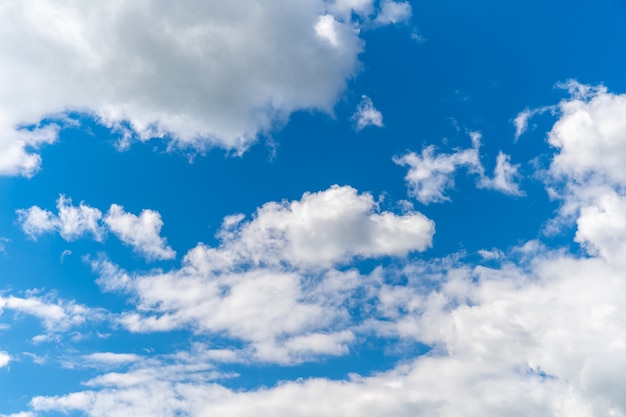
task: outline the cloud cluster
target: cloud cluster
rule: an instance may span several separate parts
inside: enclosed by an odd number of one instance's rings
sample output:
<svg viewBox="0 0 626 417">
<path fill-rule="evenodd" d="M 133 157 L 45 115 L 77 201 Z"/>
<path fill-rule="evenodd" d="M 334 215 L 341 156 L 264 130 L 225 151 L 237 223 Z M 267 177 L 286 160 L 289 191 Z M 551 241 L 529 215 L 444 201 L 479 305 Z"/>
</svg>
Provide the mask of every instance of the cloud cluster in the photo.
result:
<svg viewBox="0 0 626 417">
<path fill-rule="evenodd" d="M 108 1 L 88 5 L 78 1 L 10 0 L 0 6 L 0 58 L 0 84 L 4 86 L 0 94 L 0 175 L 33 175 L 42 163 L 37 149 L 56 140 L 66 112 L 80 112 L 91 116 L 100 123 L 120 132 L 125 146 L 132 139 L 168 138 L 172 146 L 191 147 L 201 151 L 215 146 L 242 153 L 260 134 L 286 122 L 292 112 L 308 108 L 330 113 L 348 78 L 356 74 L 363 42 L 359 35 L 359 26 L 374 20 L 379 26 L 404 21 L 412 14 L 409 3 L 384 0 L 378 9 L 373 0 L 361 1 L 288 0 L 254 1 L 246 6 L 219 0 L 202 1 L 196 0 L 182 4 L 148 0 L 136 4 Z M 360 17 L 353 21 L 353 12 Z"/>
<path fill-rule="evenodd" d="M 72 200 L 61 195 L 57 201 L 58 215 L 37 206 L 17 211 L 18 219 L 23 231 L 29 236 L 34 239 L 43 234 L 57 231 L 66 241 L 72 241 L 84 236 L 91 236 L 98 241 L 102 241 L 105 235 L 106 230 L 110 231 L 126 244 L 131 246 L 135 252 L 150 261 L 159 260 L 173 259 L 177 253 L 167 245 L 166 239 L 160 236 L 160 232 L 163 225 L 159 212 L 147 209 L 142 211 L 139 216 L 125 212 L 122 206 L 113 203 L 105 217 L 99 209 L 88 206 L 82 202 L 77 206 L 72 205 Z M 64 252 L 63 258 L 69 252 Z"/>
<path fill-rule="evenodd" d="M 491 266 L 477 265 L 456 255 L 436 260 L 411 261 L 401 267 L 379 268 L 367 278 L 355 272 L 325 271 L 338 276 L 322 285 L 335 284 L 334 290 L 324 290 L 301 279 L 290 289 L 319 304 L 302 302 L 288 306 L 297 325 L 302 307 L 321 306 L 323 311 L 336 310 L 352 300 L 363 306 L 363 299 L 355 299 L 357 282 L 365 282 L 368 310 L 359 315 L 360 331 L 370 331 L 379 336 L 429 344 L 431 350 L 388 371 L 367 376 L 352 375 L 342 381 L 320 378 L 292 381 L 250 390 L 232 390 L 188 372 L 184 379 L 168 379 L 154 375 L 132 380 L 133 371 L 90 381 L 90 389 L 61 396 L 33 398 L 31 406 L 36 411 L 80 411 L 94 417 L 114 414 L 157 415 L 217 415 L 368 416 L 529 416 L 626 416 L 626 401 L 623 393 L 626 370 L 626 329 L 622 312 L 626 309 L 626 284 L 622 254 L 626 237 L 625 200 L 621 169 L 617 164 L 602 164 L 586 151 L 595 145 L 618 158 L 626 138 L 621 132 L 621 122 L 613 118 L 621 108 L 621 100 L 600 88 L 576 86 L 585 96 L 574 95 L 559 105 L 563 110 L 549 135 L 557 153 L 543 178 L 562 203 L 563 210 L 577 227 L 576 240 L 586 245 L 588 256 L 580 256 L 533 241 L 507 251 L 483 251 Z M 193 309 L 199 305 L 189 288 L 199 283 L 219 296 L 205 326 L 215 326 L 212 316 L 219 316 L 226 301 L 251 314 L 242 321 L 264 312 L 249 309 L 252 301 L 268 288 L 278 289 L 272 303 L 263 299 L 266 309 L 289 298 L 281 285 L 259 286 L 265 277 L 253 265 L 276 268 L 276 253 L 284 254 L 283 263 L 300 268 L 311 265 L 288 245 L 273 244 L 268 248 L 269 258 L 246 256 L 247 266 L 237 263 L 228 248 L 241 246 L 245 252 L 262 246 L 248 243 L 247 233 L 279 234 L 284 239 L 300 239 L 287 228 L 276 231 L 273 221 L 263 222 L 263 207 L 252 221 L 244 223 L 241 217 L 227 218 L 223 230 L 223 245 L 218 248 L 198 247 L 188 254 L 183 268 L 170 274 L 154 275 L 102 274 L 102 285 L 123 289 L 140 298 L 139 310 L 167 314 L 183 311 L 183 303 Z M 315 210 L 300 211 L 303 200 L 271 207 L 272 216 L 289 208 L 288 216 Z M 306 311 L 327 329 L 340 330 L 323 321 L 325 316 L 314 308 Z M 166 298 L 150 292 L 158 288 L 180 291 L 180 296 Z M 227 285 L 235 272 L 246 279 L 233 285 Z M 289 282 L 284 276 L 272 275 L 272 282 Z M 359 200 L 359 194 L 347 192 L 343 197 Z M 345 257 L 324 255 L 321 259 L 341 260 Z M 318 334 L 321 329 L 307 329 L 314 333 L 293 333 L 299 335 Z M 241 333 L 263 327 L 258 322 Z M 202 358 L 202 349 L 191 354 Z M 317 196 L 333 195 L 332 189 Z M 289 325 L 278 320 L 284 331 Z M 256 221 L 269 227 L 253 226 Z M 337 290 L 337 282 L 347 283 Z M 350 296 L 338 295 L 347 290 Z"/>
<path fill-rule="evenodd" d="M 351 262 L 356 258 L 375 258 L 383 256 L 402 256 L 414 251 L 422 251 L 430 247 L 434 230 L 434 224 L 420 213 L 410 212 L 400 215 L 380 211 L 370 194 L 359 194 L 354 188 L 334 186 L 327 190 L 315 193 L 305 193 L 300 200 L 267 203 L 258 209 L 252 220 L 246 221 L 242 215 L 227 216 L 218 235 L 222 241 L 219 247 L 210 247 L 200 244 L 185 256 L 182 268 L 168 272 L 147 274 L 129 274 L 105 259 L 94 260 L 92 265 L 100 277 L 98 281 L 104 290 L 131 293 L 137 301 L 137 309 L 123 315 L 120 322 L 133 332 L 167 331 L 180 328 L 190 328 L 198 332 L 227 335 L 248 344 L 248 355 L 263 361 L 282 362 L 300 361 L 315 355 L 336 355 L 346 353 L 348 344 L 354 340 L 352 311 L 360 309 L 357 290 L 374 281 L 376 276 L 363 276 L 354 269 L 338 270 L 335 266 Z"/>
</svg>

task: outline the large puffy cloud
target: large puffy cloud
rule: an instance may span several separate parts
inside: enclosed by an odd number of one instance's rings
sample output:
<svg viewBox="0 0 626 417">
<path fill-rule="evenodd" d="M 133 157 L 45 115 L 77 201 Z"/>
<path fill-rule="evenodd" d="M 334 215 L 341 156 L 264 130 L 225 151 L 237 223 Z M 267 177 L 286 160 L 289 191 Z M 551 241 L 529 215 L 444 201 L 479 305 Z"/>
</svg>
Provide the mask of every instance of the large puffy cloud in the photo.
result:
<svg viewBox="0 0 626 417">
<path fill-rule="evenodd" d="M 355 74 L 363 42 L 359 36 L 359 24 L 374 19 L 383 25 L 405 20 L 412 12 L 408 3 L 383 2 L 381 14 L 376 14 L 374 1 L 275 0 L 240 3 L 217 0 L 174 3 L 152 0 L 130 3 L 109 0 L 92 4 L 76 1 L 10 0 L 0 5 L 0 82 L 3 86 L 0 98 L 0 175 L 33 175 L 41 163 L 36 148 L 56 140 L 62 121 L 51 124 L 41 123 L 44 119 L 63 119 L 62 114 L 70 111 L 87 113 L 103 124 L 120 131 L 126 139 L 136 137 L 142 140 L 168 136 L 176 146 L 190 146 L 200 150 L 215 146 L 240 152 L 256 140 L 257 135 L 285 122 L 292 112 L 302 109 L 314 109 L 330 112 L 347 79 Z M 352 11 L 361 16 L 358 22 L 352 20 Z"/>
<path fill-rule="evenodd" d="M 333 186 L 327 190 L 315 193 L 305 193 L 300 200 L 280 203 L 270 202 L 258 209 L 252 222 L 242 222 L 243 216 L 231 216 L 227 218 L 220 234 L 223 239 L 224 252 L 248 257 L 256 262 L 275 263 L 284 260 L 296 265 L 325 267 L 357 257 L 375 257 L 389 255 L 402 256 L 411 251 L 423 251 L 431 245 L 435 225 L 419 212 L 409 212 L 399 216 L 389 212 L 380 212 L 371 194 L 360 194 L 352 187 Z"/>
<path fill-rule="evenodd" d="M 349 379 L 336 381 L 320 378 L 280 383 L 275 387 L 236 392 L 214 383 L 202 382 L 190 372 L 187 379 L 166 380 L 161 376 L 131 371 L 127 374 L 107 374 L 88 383 L 91 390 L 55 397 L 37 397 L 31 402 L 35 410 L 82 411 L 91 416 L 134 413 L 138 415 L 217 415 L 239 416 L 268 415 L 310 416 L 315 415 L 409 416 L 420 415 L 442 416 L 458 415 L 482 417 L 507 415 L 568 416 L 625 415 L 626 405 L 623 396 L 623 376 L 626 369 L 626 330 L 620 312 L 625 308 L 626 292 L 622 269 L 602 259 L 578 259 L 544 249 L 529 254 L 534 258 L 526 267 L 513 265 L 514 255 L 497 268 L 475 267 L 449 259 L 436 263 L 419 263 L 402 270 L 407 283 L 388 282 L 379 290 L 378 319 L 369 322 L 370 327 L 380 333 L 430 343 L 432 351 L 383 373 L 363 377 L 353 374 Z"/>
<path fill-rule="evenodd" d="M 246 222 L 241 214 L 227 217 L 220 232 L 221 245 L 214 248 L 200 244 L 185 256 L 182 268 L 168 272 L 152 274 L 129 274 L 104 259 L 93 260 L 93 267 L 100 274 L 99 282 L 104 290 L 132 293 L 138 302 L 137 311 L 125 313 L 120 320 L 131 331 L 143 332 L 190 328 L 199 332 L 221 334 L 247 342 L 250 356 L 264 361 L 287 362 L 304 360 L 317 355 L 338 355 L 346 353 L 348 344 L 354 340 L 352 314 L 367 306 L 359 306 L 357 290 L 376 281 L 376 274 L 364 276 L 355 270 L 339 271 L 334 266 L 359 258 L 369 258 L 385 256 L 403 256 L 413 251 L 422 251 L 430 246 L 434 230 L 434 224 L 418 212 L 408 212 L 401 215 L 380 211 L 370 193 L 359 194 L 354 188 L 334 186 L 318 193 L 305 193 L 299 201 L 268 203 L 259 208 L 252 220 Z"/>
<path fill-rule="evenodd" d="M 554 106 L 545 107 L 552 109 L 558 115 L 558 119 L 548 134 L 548 141 L 557 151 L 543 175 L 551 196 L 563 201 L 558 216 L 553 221 L 558 225 L 575 222 L 577 226 L 576 241 L 592 254 L 617 262 L 622 256 L 626 243 L 625 225 L 626 219 L 624 215 L 626 176 L 623 168 L 626 164 L 626 122 L 623 116 L 626 112 L 626 95 L 613 93 L 603 86 L 587 86 L 572 80 L 560 86 L 568 89 L 570 96 Z"/>
<path fill-rule="evenodd" d="M 626 164 L 626 100 L 626 94 L 616 94 L 609 92 L 605 86 L 590 87 L 570 80 L 563 86 L 569 89 L 571 97 L 560 102 L 558 106 L 559 118 L 548 135 L 549 143 L 558 150 L 550 168 L 552 175 L 565 177 L 573 181 L 585 181 L 589 175 L 602 176 L 611 183 L 626 185 L 626 172 L 623 168 Z"/>
</svg>

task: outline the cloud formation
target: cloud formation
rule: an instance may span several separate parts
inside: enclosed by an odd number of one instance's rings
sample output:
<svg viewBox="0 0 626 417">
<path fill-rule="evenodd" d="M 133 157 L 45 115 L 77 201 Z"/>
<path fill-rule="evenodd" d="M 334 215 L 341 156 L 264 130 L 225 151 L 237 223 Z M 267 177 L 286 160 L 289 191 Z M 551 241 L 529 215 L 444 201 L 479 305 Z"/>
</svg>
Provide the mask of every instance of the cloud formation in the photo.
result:
<svg viewBox="0 0 626 417">
<path fill-rule="evenodd" d="M 409 188 L 409 195 L 415 198 L 423 204 L 442 202 L 451 200 L 444 194 L 447 189 L 454 186 L 454 174 L 459 167 L 464 167 L 471 173 L 482 173 L 483 169 L 479 159 L 480 134 L 474 132 L 471 135 L 473 147 L 448 154 L 436 154 L 434 145 L 430 145 L 422 149 L 421 155 L 411 152 L 393 159 L 396 164 L 409 167 L 405 179 Z"/>
<path fill-rule="evenodd" d="M 465 261 L 459 253 L 442 259 L 413 260 L 400 267 L 379 268 L 371 277 L 353 276 L 372 291 L 366 295 L 370 309 L 359 316 L 361 327 L 381 337 L 428 344 L 430 352 L 397 365 L 391 370 L 366 376 L 353 375 L 341 380 L 318 378 L 283 382 L 274 386 L 234 391 L 212 381 L 204 381 L 189 373 L 182 379 L 168 379 L 154 374 L 133 380 L 135 369 L 123 374 L 106 374 L 89 382 L 86 390 L 59 396 L 33 398 L 31 404 L 34 410 L 81 411 L 92 417 L 110 414 L 169 415 L 180 413 L 195 416 L 213 414 L 239 416 L 265 415 L 393 416 L 528 416 L 625 416 L 626 402 L 623 392 L 626 363 L 626 329 L 622 313 L 626 308 L 623 250 L 626 241 L 625 194 L 618 164 L 600 164 L 586 150 L 595 144 L 619 158 L 626 136 L 602 134 L 622 125 L 612 117 L 622 107 L 619 99 L 600 100 L 590 107 L 602 110 L 577 113 L 608 92 L 585 86 L 586 98 L 575 95 L 561 104 L 567 110 L 560 114 L 550 134 L 557 152 L 545 175 L 546 186 L 562 192 L 555 194 L 576 227 L 576 241 L 585 245 L 586 255 L 573 254 L 562 248 L 549 249 L 536 240 L 508 250 L 482 251 L 490 266 Z M 187 263 L 167 288 L 199 282 L 198 271 L 214 271 L 216 263 L 202 261 L 211 248 L 199 247 L 187 255 Z M 128 289 L 147 303 L 148 290 L 169 279 L 168 275 L 132 276 L 101 277 L 110 285 Z M 338 290 L 320 291 L 315 287 L 301 286 L 299 292 L 319 295 L 318 303 L 338 296 Z M 229 227 L 247 228 L 239 217 L 225 220 L 224 238 L 243 239 L 238 232 L 228 233 Z M 258 275 L 245 278 L 255 288 L 242 298 L 249 301 L 259 294 Z M 158 295 L 140 309 L 155 309 L 156 301 L 170 303 L 177 299 Z M 223 291 L 222 302 L 237 293 L 244 294 L 238 287 Z M 591 133 L 580 137 L 580 129 L 590 125 Z M 353 282 L 342 287 L 350 291 L 360 284 Z M 324 284 L 337 283 L 342 274 Z M 201 349 L 190 354 L 201 358 Z M 583 124 L 572 114 L 582 115 Z"/>
<path fill-rule="evenodd" d="M 134 251 L 143 256 L 148 260 L 162 260 L 175 258 L 176 253 L 167 244 L 165 239 L 159 235 L 163 224 L 159 213 L 152 210 L 143 210 L 138 216 L 125 212 L 122 206 L 113 203 L 104 219 L 104 223 L 108 226 L 109 230 L 113 233 L 121 240 L 132 247 Z"/>
<path fill-rule="evenodd" d="M 4 63 L 0 72 L 0 84 L 5 86 L 0 94 L 0 175 L 34 175 L 42 162 L 36 150 L 57 140 L 64 113 L 79 112 L 92 116 L 96 121 L 120 133 L 123 145 L 128 145 L 132 139 L 168 138 L 170 146 L 192 148 L 202 151 L 215 146 L 241 153 L 255 141 L 258 135 L 286 122 L 292 112 L 307 109 L 330 112 L 347 79 L 356 73 L 363 42 L 359 35 L 359 25 L 374 19 L 380 24 L 390 24 L 406 20 L 412 12 L 408 4 L 384 0 L 378 13 L 373 1 L 276 0 L 252 3 L 247 7 L 218 0 L 188 2 L 183 4 L 147 0 L 137 4 L 110 1 L 88 5 L 73 0 L 51 1 L 5 1 L 0 8 L 0 60 Z M 360 19 L 352 20 L 353 10 Z"/>
<path fill-rule="evenodd" d="M 383 127 L 383 118 L 382 113 L 375 108 L 371 99 L 367 96 L 363 95 L 360 103 L 358 104 L 356 113 L 352 116 L 352 120 L 356 123 L 355 127 L 357 131 L 361 130 L 366 127 L 369 126 Z"/>
<path fill-rule="evenodd" d="M 49 211 L 36 206 L 23 210 L 17 210 L 18 220 L 24 232 L 34 239 L 43 234 L 58 231 L 61 236 L 66 240 L 71 241 L 75 240 L 85 235 L 91 235 L 96 241 L 101 241 L 103 237 L 103 232 L 100 222 L 102 215 L 100 210 L 87 206 L 82 202 L 77 206 L 73 206 L 71 198 L 67 198 L 61 195 L 57 201 L 57 206 L 58 214 L 56 215 Z"/>
<path fill-rule="evenodd" d="M 189 328 L 202 333 L 225 334 L 234 339 L 246 342 L 246 355 L 257 360 L 282 363 L 297 362 L 321 355 L 339 355 L 347 353 L 348 345 L 354 340 L 352 315 L 361 308 L 355 303 L 358 292 L 367 283 L 374 285 L 376 274 L 364 276 L 354 269 L 340 270 L 335 267 L 355 260 L 386 256 L 404 256 L 411 252 L 425 250 L 430 247 L 435 225 L 420 213 L 408 212 L 401 215 L 380 211 L 369 193 L 359 194 L 354 188 L 334 186 L 324 191 L 304 194 L 300 200 L 267 203 L 257 210 L 252 220 L 245 221 L 243 214 L 226 217 L 218 236 L 222 243 L 216 248 L 201 244 L 187 253 L 179 270 L 144 274 L 129 274 L 106 259 L 95 259 L 91 264 L 99 276 L 98 282 L 104 290 L 134 294 L 138 309 L 123 314 L 119 322 L 133 332 L 150 332 Z"/>
<path fill-rule="evenodd" d="M 167 245 L 166 239 L 159 235 L 163 224 L 159 213 L 153 210 L 143 210 L 139 216 L 125 212 L 123 206 L 112 204 L 104 219 L 101 211 L 82 202 L 77 206 L 72 206 L 72 200 L 61 195 L 57 201 L 58 215 L 34 205 L 28 209 L 17 210 L 18 220 L 23 231 L 34 240 L 42 234 L 57 231 L 66 241 L 72 241 L 89 234 L 97 241 L 103 241 L 106 230 L 110 231 L 126 244 L 131 246 L 135 252 L 149 261 L 173 259 L 177 253 Z M 61 257 L 61 262 L 66 255 L 71 254 L 71 251 L 64 251 Z"/>
<path fill-rule="evenodd" d="M 493 177 L 491 178 L 485 175 L 485 170 L 480 160 L 480 146 L 481 134 L 477 132 L 471 132 L 472 148 L 460 149 L 448 154 L 437 153 L 434 145 L 424 146 L 420 156 L 414 152 L 409 152 L 400 157 L 394 157 L 392 161 L 401 166 L 409 166 L 405 179 L 407 183 L 409 196 L 413 197 L 423 204 L 439 203 L 451 200 L 446 194 L 447 190 L 454 187 L 456 171 L 461 168 L 465 168 L 469 174 L 478 176 L 477 187 L 494 190 L 511 195 L 523 195 L 518 183 L 521 176 L 519 172 L 519 164 L 510 164 L 510 156 L 499 152 Z"/>
<path fill-rule="evenodd" d="M 492 189 L 499 191 L 506 194 L 520 196 L 524 193 L 520 190 L 518 181 L 520 176 L 519 170 L 520 164 L 510 164 L 510 156 L 500 152 L 499 153 L 496 159 L 496 165 L 493 178 L 486 177 L 482 176 L 478 183 L 478 187 Z"/>
</svg>

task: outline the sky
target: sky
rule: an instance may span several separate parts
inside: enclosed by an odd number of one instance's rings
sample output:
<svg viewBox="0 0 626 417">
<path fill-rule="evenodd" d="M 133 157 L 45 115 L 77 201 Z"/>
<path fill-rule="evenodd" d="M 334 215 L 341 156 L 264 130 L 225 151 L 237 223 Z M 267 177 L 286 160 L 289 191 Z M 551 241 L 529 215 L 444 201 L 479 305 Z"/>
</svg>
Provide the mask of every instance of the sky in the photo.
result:
<svg viewBox="0 0 626 417">
<path fill-rule="evenodd" d="M 171 417 L 229 416 L 467 416 L 626 416 L 626 82 L 625 74 L 626 3 L 619 0 L 541 2 L 356 0 L 142 1 L 6 0 L 0 4 L 0 397 L 0 417 L 106 416 Z"/>
</svg>

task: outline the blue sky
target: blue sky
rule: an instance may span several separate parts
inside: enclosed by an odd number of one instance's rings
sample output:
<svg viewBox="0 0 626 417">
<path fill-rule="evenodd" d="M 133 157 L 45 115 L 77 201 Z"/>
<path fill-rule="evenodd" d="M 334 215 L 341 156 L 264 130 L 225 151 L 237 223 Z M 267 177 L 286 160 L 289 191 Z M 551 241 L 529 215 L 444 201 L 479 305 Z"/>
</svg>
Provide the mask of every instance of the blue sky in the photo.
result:
<svg viewBox="0 0 626 417">
<path fill-rule="evenodd" d="M 626 156 L 625 3 L 616 0 L 525 3 L 375 0 L 273 0 L 244 2 L 192 1 L 179 6 L 156 1 L 155 2 L 6 1 L 0 8 L 0 355 L 0 417 L 55 416 L 392 416 L 625 416 L 626 327 L 622 313 L 626 307 Z"/>
</svg>

